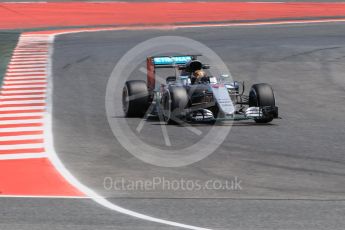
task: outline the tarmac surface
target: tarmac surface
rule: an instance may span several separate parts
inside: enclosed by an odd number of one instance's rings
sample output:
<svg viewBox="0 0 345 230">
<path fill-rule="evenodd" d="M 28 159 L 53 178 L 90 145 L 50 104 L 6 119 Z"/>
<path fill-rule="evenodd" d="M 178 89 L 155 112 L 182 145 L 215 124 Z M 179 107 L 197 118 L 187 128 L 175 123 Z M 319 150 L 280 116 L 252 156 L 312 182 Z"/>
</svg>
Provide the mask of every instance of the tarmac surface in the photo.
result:
<svg viewBox="0 0 345 230">
<path fill-rule="evenodd" d="M 298 25 L 222 28 L 203 28 L 170 30 L 120 31 L 64 35 L 57 37 L 54 49 L 53 64 L 53 131 L 56 151 L 67 168 L 84 184 L 115 203 L 130 209 L 161 218 L 214 229 L 342 229 L 344 224 L 344 174 L 344 97 L 344 35 L 345 25 L 341 23 L 328 24 Z M 248 85 L 259 82 L 267 82 L 273 86 L 282 119 L 274 121 L 271 125 L 256 125 L 251 122 L 240 122 L 234 124 L 222 145 L 210 156 L 192 165 L 176 168 L 168 168 L 149 165 L 132 156 L 118 142 L 111 131 L 105 112 L 105 94 L 108 80 L 115 65 L 128 50 L 147 39 L 166 35 L 187 37 L 205 44 L 222 58 L 236 80 L 245 80 Z M 108 211 L 89 200 L 63 200 L 45 199 L 32 216 L 21 220 L 21 229 L 28 229 L 31 225 L 43 230 L 48 218 L 56 229 L 123 229 L 171 229 L 169 227 L 138 220 Z M 155 178 L 163 178 L 169 181 L 185 179 L 203 184 L 210 180 L 230 181 L 241 180 L 241 188 L 232 190 L 216 189 L 198 190 L 157 188 L 148 190 L 142 189 L 106 189 L 104 182 L 105 178 L 111 178 L 119 184 L 123 179 L 127 184 L 134 181 L 151 181 Z M 165 147 L 160 124 L 154 120 L 146 123 L 138 137 L 146 143 L 161 149 L 181 149 L 201 139 L 181 126 L 168 126 L 167 130 L 173 147 Z M 32 210 L 31 199 L 19 200 L 17 205 L 12 205 L 10 210 L 4 206 L 0 212 L 4 212 L 0 226 L 6 229 L 13 229 L 11 212 L 15 215 Z M 212 131 L 210 126 L 198 125 L 197 129 L 204 135 Z M 141 119 L 128 119 L 129 128 L 135 130 Z M 145 74 L 137 70 L 132 74 L 132 78 L 145 79 Z M 217 129 L 227 129 L 230 124 L 217 125 Z M 116 93 L 114 100 L 121 100 Z M 112 119 L 126 119 L 121 116 Z"/>
</svg>

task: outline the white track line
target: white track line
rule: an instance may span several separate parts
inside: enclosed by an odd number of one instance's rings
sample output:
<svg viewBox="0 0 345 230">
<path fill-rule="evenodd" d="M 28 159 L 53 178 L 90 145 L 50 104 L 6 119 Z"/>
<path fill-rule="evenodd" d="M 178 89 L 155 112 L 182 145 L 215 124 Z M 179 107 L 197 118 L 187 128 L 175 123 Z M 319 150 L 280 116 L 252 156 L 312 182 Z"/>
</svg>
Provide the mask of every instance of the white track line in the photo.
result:
<svg viewBox="0 0 345 230">
<path fill-rule="evenodd" d="M 22 84 L 24 85 L 3 85 L 2 88 L 5 89 L 26 89 L 30 87 L 30 88 L 35 87 L 35 88 L 38 87 L 42 87 L 46 86 L 45 82 L 44 84 L 28 85 Z"/>
<path fill-rule="evenodd" d="M 24 36 L 23 34 L 23 37 L 21 37 L 19 45 L 25 44 L 27 43 L 34 44 L 38 44 L 45 45 L 48 44 L 44 41 L 46 36 L 47 35 L 41 35 L 41 37 L 34 38 L 36 37 L 34 36 Z M 36 39 L 38 40 L 35 40 Z"/>
<path fill-rule="evenodd" d="M 47 56 L 47 52 L 35 51 L 21 51 L 19 52 L 13 53 L 12 56 L 22 56 L 26 57 L 25 56 L 29 57 L 36 56 Z"/>
<path fill-rule="evenodd" d="M 0 150 L 14 150 L 31 149 L 37 149 L 45 147 L 43 146 L 45 145 L 41 143 L 39 144 L 26 144 L 10 145 L 0 145 Z"/>
<path fill-rule="evenodd" d="M 42 139 L 45 137 L 42 135 L 23 135 L 21 136 L 11 136 L 1 137 L 0 135 L 0 141 L 16 141 L 27 140 L 38 139 Z"/>
<path fill-rule="evenodd" d="M 13 57 L 16 56 L 22 56 L 26 57 L 27 55 L 27 57 L 40 56 L 46 56 L 47 54 L 47 52 L 43 52 L 33 51 L 30 52 L 26 51 L 28 52 L 20 51 L 22 52 L 17 52 L 13 53 Z"/>
<path fill-rule="evenodd" d="M 25 110 L 30 110 L 41 109 L 45 109 L 45 106 L 19 106 L 17 107 L 0 107 L 0 111 L 10 111 Z"/>
<path fill-rule="evenodd" d="M 39 52 L 39 53 L 43 52 L 47 54 L 48 53 L 48 49 L 47 48 L 39 47 L 34 48 L 22 47 L 17 47 L 15 50 L 16 53 L 34 53 Z"/>
<path fill-rule="evenodd" d="M 8 128 L 1 128 L 1 132 L 14 132 L 29 131 L 42 131 L 43 129 L 42 125 L 41 127 L 24 127 Z"/>
<path fill-rule="evenodd" d="M 36 78 L 34 79 L 40 79 L 44 80 L 47 78 L 44 76 L 31 76 L 17 77 L 13 78 L 15 77 L 10 77 L 6 76 L 5 79 L 5 81 L 12 80 L 10 81 L 19 80 L 24 80 Z"/>
<path fill-rule="evenodd" d="M 11 68 L 7 70 L 7 73 L 18 72 L 31 72 L 35 71 L 39 70 L 37 71 L 42 71 L 46 70 L 46 67 L 36 67 L 34 68 L 29 68 L 21 69 L 15 68 Z"/>
<path fill-rule="evenodd" d="M 47 55 L 45 52 L 44 54 L 38 53 L 33 52 L 33 53 L 24 54 L 22 53 L 15 53 L 11 56 L 14 58 L 17 58 L 15 57 L 20 58 L 46 58 L 47 56 Z"/>
<path fill-rule="evenodd" d="M 37 74 L 33 75 L 23 75 L 19 76 L 19 75 L 14 76 L 10 76 L 6 74 L 4 80 L 8 82 L 25 81 L 29 81 L 33 80 L 38 81 L 44 81 L 46 76 L 46 74 L 42 74 L 38 75 Z M 30 83 L 32 82 L 28 82 L 26 83 Z M 9 84 L 11 84 L 10 82 Z"/>
<path fill-rule="evenodd" d="M 30 65 L 39 65 L 39 64 L 43 65 L 47 65 L 46 59 L 44 58 L 22 58 L 24 59 L 18 58 L 14 58 L 10 61 L 9 65 L 16 65 L 20 64 L 21 66 Z"/>
<path fill-rule="evenodd" d="M 43 84 L 31 85 L 27 85 L 23 84 L 25 85 L 4 85 L 3 84 L 2 89 L 22 89 L 20 88 L 27 89 L 28 87 L 32 88 L 30 87 L 42 87 L 46 86 L 45 84 L 41 85 Z"/>
<path fill-rule="evenodd" d="M 16 51 L 12 54 L 15 55 L 23 55 L 27 54 L 31 55 L 34 54 L 47 55 L 47 50 L 42 48 L 29 49 L 25 48 L 20 48 L 22 49 L 16 49 Z"/>
<path fill-rule="evenodd" d="M 24 45 L 18 46 L 16 47 L 16 51 L 46 51 L 47 53 L 48 49 L 48 46 L 39 45 L 31 44 L 26 44 L 28 45 Z"/>
<path fill-rule="evenodd" d="M 263 26 L 278 25 L 305 24 L 326 23 L 330 23 L 345 22 L 345 19 L 321 19 L 319 20 L 291 20 L 283 21 L 263 22 L 258 22 L 238 23 L 230 23 L 210 24 L 183 25 L 173 26 L 170 28 L 174 29 L 197 28 L 218 27 L 236 27 L 257 26 Z"/>
<path fill-rule="evenodd" d="M 0 96 L 0 100 L 3 99 L 8 99 L 23 98 L 33 98 L 31 99 L 35 100 L 34 98 L 46 97 L 45 96 L 44 94 L 34 95 L 7 95 L 3 94 L 1 95 Z"/>
<path fill-rule="evenodd" d="M 45 89 L 36 89 L 34 90 L 11 90 L 7 91 L 5 90 L 1 91 L 1 96 L 0 98 L 5 97 L 9 98 L 12 97 L 12 98 L 18 95 L 18 97 L 21 96 L 36 96 L 36 92 L 38 97 L 39 94 L 40 96 L 45 94 L 47 90 Z M 35 93 L 35 95 L 27 95 L 29 94 L 33 94 L 31 93 Z"/>
<path fill-rule="evenodd" d="M 36 56 L 40 56 L 44 57 L 48 56 L 47 51 L 13 51 L 15 52 L 11 55 L 14 56 L 29 56 L 27 57 Z"/>
<path fill-rule="evenodd" d="M 9 66 L 9 69 L 23 69 L 35 67 L 42 67 L 46 68 L 47 65 L 45 64 L 36 64 L 20 65 L 13 64 Z M 20 63 L 22 63 L 21 61 Z"/>
<path fill-rule="evenodd" d="M 10 61 L 10 65 L 13 61 L 14 63 L 19 61 L 24 64 L 28 64 L 29 62 L 42 62 L 46 60 L 46 58 L 44 57 L 27 57 L 29 56 L 23 57 L 13 56 Z M 38 64 L 40 63 L 36 63 Z"/>
<path fill-rule="evenodd" d="M 37 51 L 41 52 L 43 51 L 48 52 L 48 46 L 45 44 L 41 43 L 25 42 L 21 42 L 20 45 L 17 46 L 14 52 L 20 52 L 25 51 L 23 52 L 32 51 Z"/>
<path fill-rule="evenodd" d="M 32 49 L 34 50 L 39 49 L 43 49 L 47 51 L 48 51 L 49 47 L 49 44 L 35 44 L 33 43 L 28 46 L 29 45 L 22 45 L 24 44 L 23 41 L 20 41 L 16 47 L 16 49 L 20 50 L 23 49 Z"/>
<path fill-rule="evenodd" d="M 47 52 L 45 51 L 17 51 L 13 53 L 13 56 L 19 55 L 20 56 L 28 56 L 43 55 L 47 55 Z"/>
<path fill-rule="evenodd" d="M 40 65 L 31 66 L 27 65 L 29 66 L 21 65 L 23 66 L 14 65 L 10 65 L 7 70 L 7 72 L 22 72 L 27 71 L 40 70 L 38 71 L 46 70 L 46 65 L 44 64 L 42 64 Z"/>
<path fill-rule="evenodd" d="M 46 153 L 26 153 L 24 154 L 0 154 L 0 160 L 12 160 L 27 159 L 44 158 L 48 157 Z M 0 197 L 15 197 L 17 196 L 4 195 L 0 195 Z M 29 196 L 24 196 L 27 197 Z"/>
<path fill-rule="evenodd" d="M 45 34 L 43 35 L 37 35 L 37 40 L 33 39 L 34 41 L 38 41 L 39 39 L 43 40 L 41 39 L 44 38 L 43 42 L 44 40 L 45 44 L 50 35 L 49 34 Z M 21 39 L 26 40 L 24 39 L 32 38 L 36 38 L 36 34 L 32 34 L 28 33 L 30 34 L 23 34 L 21 35 Z"/>
<path fill-rule="evenodd" d="M 36 73 L 24 73 L 26 72 L 15 74 L 10 74 L 10 76 L 7 72 L 5 75 L 5 77 L 11 77 L 12 79 L 17 78 L 26 78 L 41 77 L 45 77 L 46 73 L 46 69 L 44 72 Z"/>
<path fill-rule="evenodd" d="M 12 58 L 44 58 L 48 55 L 45 53 L 39 53 L 34 52 L 30 53 L 14 53 L 12 56 Z"/>
<path fill-rule="evenodd" d="M 31 71 L 20 73 L 7 72 L 6 75 L 9 76 L 25 76 L 29 75 L 42 74 L 46 74 L 46 73 L 45 69 L 44 71 Z"/>
<path fill-rule="evenodd" d="M 13 100 L 5 101 L 0 100 L 0 106 L 6 107 L 7 104 L 7 106 L 12 105 L 21 104 L 25 105 L 23 104 L 28 104 L 28 106 L 29 106 L 33 104 L 39 104 L 37 103 L 44 104 L 45 102 L 45 100 L 43 99 L 38 99 L 34 100 L 36 99 L 31 100 L 30 98 L 30 100 L 20 99 L 18 97 L 18 100 L 12 101 Z"/>
<path fill-rule="evenodd" d="M 10 65 L 8 69 L 8 70 L 13 71 L 26 71 L 26 70 L 28 71 L 38 69 L 45 69 L 46 67 L 47 66 L 43 64 L 39 65 L 35 64 L 37 65 L 31 65 L 31 67 L 26 67 L 24 66 L 23 68 L 23 65 L 21 66 Z"/>
<path fill-rule="evenodd" d="M 16 48 L 14 52 L 13 53 L 13 54 L 20 53 L 30 53 L 28 54 L 37 53 L 43 53 L 48 54 L 48 49 L 44 49 L 32 48 Z"/>
<path fill-rule="evenodd" d="M 4 121 L 0 120 L 0 125 L 4 125 L 17 124 L 21 124 L 36 123 L 41 123 L 44 121 L 41 119 L 36 119 L 28 120 L 25 119 L 21 120 L 8 120 Z"/>
<path fill-rule="evenodd" d="M 41 40 L 43 39 L 39 40 L 33 40 L 32 38 L 28 37 L 24 38 L 23 36 L 24 39 L 21 39 L 18 44 L 18 46 L 21 46 L 28 45 L 28 44 L 32 46 L 35 45 L 48 45 L 43 41 Z"/>
<path fill-rule="evenodd" d="M 17 48 L 29 48 L 44 47 L 48 49 L 49 45 L 45 43 L 39 42 L 32 42 L 21 40 L 20 40 L 17 46 Z"/>
<path fill-rule="evenodd" d="M 47 48 L 46 44 L 41 42 L 35 42 L 37 43 L 33 42 L 25 41 L 20 41 L 19 45 L 16 47 L 25 48 L 29 48 L 27 47 L 36 48 Z"/>
<path fill-rule="evenodd" d="M 46 65 L 47 63 L 46 64 L 46 59 L 38 60 L 34 59 L 36 60 L 11 60 L 9 64 L 12 65 L 16 65 L 21 64 L 21 66 L 34 65 L 32 64 L 39 65 Z"/>
<path fill-rule="evenodd" d="M 13 65 L 18 64 L 22 64 L 22 66 L 27 65 L 34 64 L 38 65 L 39 64 L 46 64 L 46 58 L 12 58 L 9 63 L 10 65 L 15 64 Z"/>
</svg>

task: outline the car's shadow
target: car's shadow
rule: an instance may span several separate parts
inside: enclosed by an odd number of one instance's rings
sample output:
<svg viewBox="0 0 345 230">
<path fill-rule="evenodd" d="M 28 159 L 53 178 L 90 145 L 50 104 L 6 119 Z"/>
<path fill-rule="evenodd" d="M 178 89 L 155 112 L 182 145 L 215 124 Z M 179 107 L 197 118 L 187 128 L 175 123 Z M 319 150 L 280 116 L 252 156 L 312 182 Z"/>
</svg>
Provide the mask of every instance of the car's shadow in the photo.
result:
<svg viewBox="0 0 345 230">
<path fill-rule="evenodd" d="M 254 121 L 220 121 L 215 123 L 205 122 L 198 122 L 200 123 L 193 122 L 184 122 L 181 124 L 168 124 L 168 126 L 182 127 L 187 126 L 199 127 L 210 126 L 218 126 L 222 127 L 226 126 L 241 127 L 256 126 L 260 127 L 265 126 L 277 126 L 278 124 L 271 123 L 267 123 L 261 124 L 262 123 L 257 123 Z M 151 125 L 161 125 L 164 123 L 160 121 L 159 117 L 155 116 L 151 116 L 146 119 L 146 121 Z M 113 118 L 135 119 L 139 119 L 137 118 L 127 118 L 123 116 L 113 116 Z"/>
</svg>

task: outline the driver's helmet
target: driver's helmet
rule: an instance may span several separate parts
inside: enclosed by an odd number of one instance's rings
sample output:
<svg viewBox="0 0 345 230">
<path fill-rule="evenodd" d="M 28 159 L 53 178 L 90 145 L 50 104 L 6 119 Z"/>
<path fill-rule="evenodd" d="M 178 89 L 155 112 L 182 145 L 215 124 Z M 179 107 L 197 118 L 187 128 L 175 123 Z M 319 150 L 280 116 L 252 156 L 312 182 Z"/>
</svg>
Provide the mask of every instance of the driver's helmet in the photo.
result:
<svg viewBox="0 0 345 230">
<path fill-rule="evenodd" d="M 205 78 L 207 76 L 205 71 L 201 70 L 197 70 L 192 73 L 194 74 L 192 74 L 194 79 L 192 80 L 194 80 L 193 83 L 196 83 L 201 81 L 201 79 Z"/>
</svg>

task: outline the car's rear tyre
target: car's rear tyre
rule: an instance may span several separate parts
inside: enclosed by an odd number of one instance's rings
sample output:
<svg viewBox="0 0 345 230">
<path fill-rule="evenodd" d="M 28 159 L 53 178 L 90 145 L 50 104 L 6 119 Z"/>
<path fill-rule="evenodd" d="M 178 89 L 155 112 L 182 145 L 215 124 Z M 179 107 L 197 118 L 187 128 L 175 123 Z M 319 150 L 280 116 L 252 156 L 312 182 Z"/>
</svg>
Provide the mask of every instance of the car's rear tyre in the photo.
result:
<svg viewBox="0 0 345 230">
<path fill-rule="evenodd" d="M 127 117 L 143 117 L 145 114 L 149 106 L 149 96 L 147 86 L 145 81 L 139 80 L 132 80 L 126 82 L 122 93 L 122 100 L 123 110 L 126 118 Z"/>
<path fill-rule="evenodd" d="M 167 91 L 166 90 L 162 96 L 161 105 L 162 115 L 164 119 L 164 121 L 168 124 L 179 124 L 183 121 L 181 121 L 181 116 L 188 103 L 188 95 L 186 89 L 182 87 L 170 86 Z"/>
<path fill-rule="evenodd" d="M 272 87 L 268 84 L 262 83 L 260 84 L 254 84 L 251 88 L 249 95 L 249 106 L 252 107 L 274 106 L 275 106 L 275 99 Z M 266 116 L 259 119 L 253 119 L 258 123 L 268 123 L 272 121 L 273 120 L 273 116 Z"/>
</svg>

